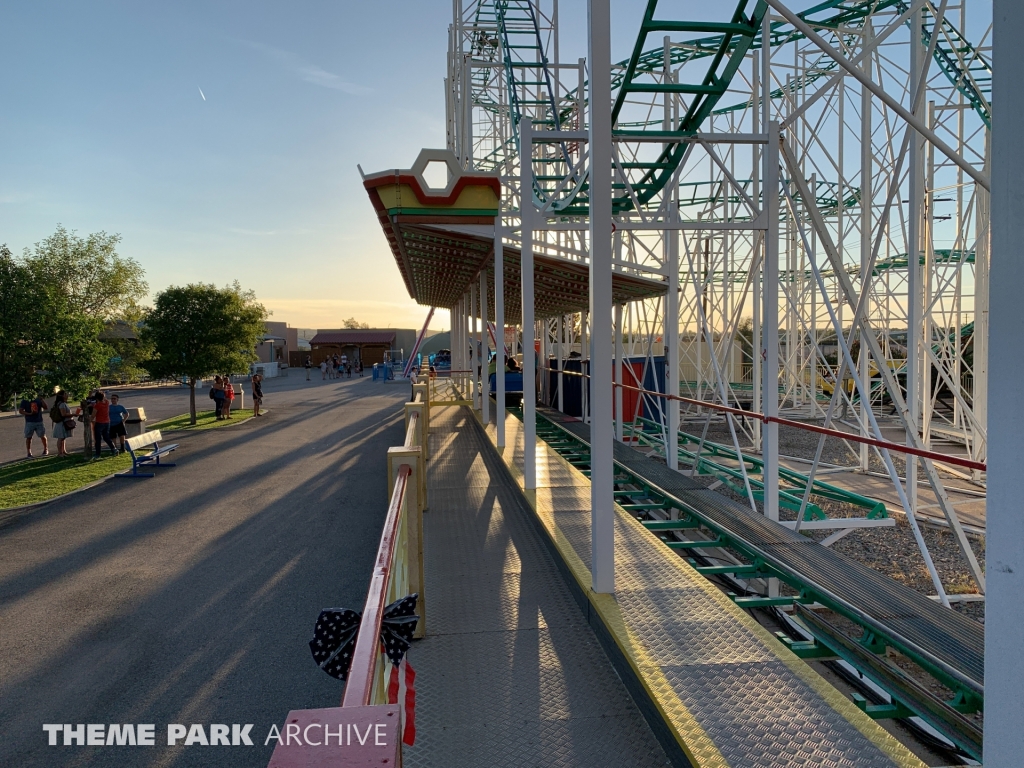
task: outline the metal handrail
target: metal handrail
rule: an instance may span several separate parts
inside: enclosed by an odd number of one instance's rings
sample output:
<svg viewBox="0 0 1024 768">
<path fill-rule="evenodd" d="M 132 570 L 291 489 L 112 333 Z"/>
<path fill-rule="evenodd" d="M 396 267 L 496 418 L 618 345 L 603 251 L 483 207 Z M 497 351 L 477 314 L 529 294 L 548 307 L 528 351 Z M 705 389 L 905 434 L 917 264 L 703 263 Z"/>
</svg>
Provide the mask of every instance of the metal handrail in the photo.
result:
<svg viewBox="0 0 1024 768">
<path fill-rule="evenodd" d="M 868 445 L 898 453 L 913 455 L 947 464 L 983 471 L 988 471 L 986 463 L 900 444 L 804 423 L 780 417 L 768 416 L 759 412 L 750 411 L 701 400 L 649 390 L 620 383 L 613 383 L 614 387 L 630 390 L 644 395 L 678 401 L 699 407 L 757 420 L 763 423 L 774 423 Z M 590 378 L 590 374 L 573 371 L 560 371 L 563 375 Z M 549 366 L 542 366 L 542 369 L 557 371 Z"/>
<path fill-rule="evenodd" d="M 367 706 L 372 703 L 376 668 L 380 658 L 379 639 L 402 515 L 411 469 L 407 464 L 399 469 L 386 518 L 357 637 L 349 674 L 341 705 L 343 707 Z"/>
</svg>

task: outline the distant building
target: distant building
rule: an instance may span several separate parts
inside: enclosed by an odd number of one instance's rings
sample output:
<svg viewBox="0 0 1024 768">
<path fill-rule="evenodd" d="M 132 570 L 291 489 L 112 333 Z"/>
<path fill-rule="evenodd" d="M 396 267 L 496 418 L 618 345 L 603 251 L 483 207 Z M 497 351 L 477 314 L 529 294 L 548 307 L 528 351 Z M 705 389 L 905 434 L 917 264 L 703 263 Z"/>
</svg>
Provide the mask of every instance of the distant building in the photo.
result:
<svg viewBox="0 0 1024 768">
<path fill-rule="evenodd" d="M 320 329 L 310 341 L 310 355 L 314 365 L 335 354 L 346 354 L 351 361 L 361 360 L 365 368 L 388 360 L 399 361 L 405 360 L 411 353 L 419 332 L 415 329 Z M 305 352 L 299 361 L 293 364 L 304 364 Z"/>
<path fill-rule="evenodd" d="M 298 329 L 289 327 L 285 322 L 269 322 L 265 322 L 266 331 L 256 346 L 256 352 L 261 363 L 277 362 L 285 365 L 289 364 L 291 353 L 299 351 Z"/>
</svg>

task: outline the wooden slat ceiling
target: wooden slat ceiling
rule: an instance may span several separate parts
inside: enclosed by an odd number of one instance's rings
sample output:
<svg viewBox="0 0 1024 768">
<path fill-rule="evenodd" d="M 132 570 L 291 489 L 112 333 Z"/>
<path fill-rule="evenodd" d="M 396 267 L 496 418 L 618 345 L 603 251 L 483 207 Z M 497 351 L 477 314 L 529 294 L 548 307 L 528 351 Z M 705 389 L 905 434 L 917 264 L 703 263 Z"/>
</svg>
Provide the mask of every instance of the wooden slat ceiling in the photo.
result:
<svg viewBox="0 0 1024 768">
<path fill-rule="evenodd" d="M 494 275 L 493 244 L 490 238 L 445 229 L 443 224 L 406 223 L 410 217 L 402 216 L 388 222 L 385 230 L 411 297 L 421 305 L 449 308 L 454 306 L 483 268 L 488 272 L 488 318 L 494 319 L 493 279 Z M 589 305 L 589 268 L 583 263 L 549 256 L 535 255 L 534 281 L 535 315 L 540 318 L 586 311 Z M 505 311 L 506 325 L 518 324 L 521 319 L 521 255 L 519 250 L 506 245 L 503 250 Z M 613 273 L 613 302 L 621 303 L 659 296 L 666 292 L 666 282 L 641 278 L 621 273 Z"/>
</svg>

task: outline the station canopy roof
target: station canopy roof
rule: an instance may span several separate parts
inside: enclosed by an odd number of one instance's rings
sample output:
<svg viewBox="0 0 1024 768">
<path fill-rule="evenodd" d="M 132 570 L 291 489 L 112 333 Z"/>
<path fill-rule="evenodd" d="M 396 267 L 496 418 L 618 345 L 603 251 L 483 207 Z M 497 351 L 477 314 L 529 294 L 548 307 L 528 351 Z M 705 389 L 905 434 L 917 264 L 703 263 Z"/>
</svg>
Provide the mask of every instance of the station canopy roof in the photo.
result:
<svg viewBox="0 0 1024 768">
<path fill-rule="evenodd" d="M 364 183 L 410 296 L 421 305 L 449 308 L 455 305 L 484 269 L 488 275 L 488 316 L 494 318 L 493 276 L 494 272 L 493 229 L 499 206 L 500 182 L 496 175 L 462 171 L 451 152 L 444 150 L 424 150 L 411 170 L 388 170 L 363 177 Z M 589 309 L 589 267 L 585 263 L 547 255 L 534 254 L 535 316 L 550 317 Z M 521 318 L 521 250 L 507 245 L 503 247 L 505 313 L 506 323 L 517 324 Z M 663 295 L 668 283 L 616 272 L 612 281 L 613 302 L 621 303 Z M 430 162 L 444 163 L 448 169 L 448 183 L 444 189 L 430 188 L 422 173 Z"/>
</svg>

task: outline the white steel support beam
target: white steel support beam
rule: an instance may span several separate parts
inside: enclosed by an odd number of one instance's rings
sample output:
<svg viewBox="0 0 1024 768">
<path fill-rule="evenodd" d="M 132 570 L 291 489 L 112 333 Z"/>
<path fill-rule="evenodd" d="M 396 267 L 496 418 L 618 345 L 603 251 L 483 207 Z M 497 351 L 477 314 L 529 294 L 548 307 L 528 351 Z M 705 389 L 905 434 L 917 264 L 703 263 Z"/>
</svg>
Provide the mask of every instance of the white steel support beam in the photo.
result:
<svg viewBox="0 0 1024 768">
<path fill-rule="evenodd" d="M 779 406 L 778 389 L 779 365 L 779 306 L 779 157 L 780 137 L 778 121 L 770 121 L 768 125 L 769 141 L 764 153 L 763 181 L 763 205 L 767 215 L 768 228 L 764 242 L 761 345 L 762 371 L 762 408 L 765 416 L 777 418 Z M 773 520 L 779 520 L 778 473 L 779 468 L 778 423 L 768 422 L 762 427 L 762 456 L 764 463 L 764 515 Z"/>
<path fill-rule="evenodd" d="M 989 179 L 981 172 L 976 169 L 925 125 L 924 121 L 914 116 L 904 107 L 849 60 L 825 41 L 804 21 L 786 6 L 783 0 L 765 0 L 768 4 L 840 66 L 867 88 L 895 113 L 913 127 L 944 155 L 986 190 L 990 188 Z"/>
<path fill-rule="evenodd" d="M 469 296 L 468 332 L 469 350 L 469 364 L 472 398 L 474 410 L 481 406 L 478 401 L 479 388 L 477 384 L 478 352 L 475 329 L 477 318 L 477 285 L 470 281 Z"/>
<path fill-rule="evenodd" d="M 621 304 L 616 304 L 614 310 L 615 342 L 615 356 L 614 381 L 616 386 L 614 392 L 614 401 L 616 417 L 616 429 L 615 436 L 617 441 L 622 442 L 624 438 L 624 427 L 625 415 L 623 411 L 623 392 L 621 386 L 623 382 L 623 362 L 624 352 L 622 331 L 623 313 L 623 308 Z"/>
<path fill-rule="evenodd" d="M 978 423 L 988 431 L 988 382 L 990 335 L 989 331 L 990 241 L 990 194 L 983 190 L 978 190 L 976 199 L 978 240 L 975 261 L 974 326 L 973 343 L 974 347 L 973 364 L 973 375 L 974 379 L 972 403 L 974 415 Z M 980 440 L 976 434 L 975 458 L 984 462 L 988 453 L 988 444 L 979 445 Z M 991 141 L 987 139 L 985 150 L 986 169 L 991 169 Z M 981 481 L 980 472 L 974 472 L 974 480 Z"/>
<path fill-rule="evenodd" d="M 880 361 L 885 360 L 876 336 L 866 315 L 861 306 L 861 302 L 866 300 L 868 294 L 858 295 L 844 267 L 841 256 L 817 206 L 809 206 L 805 209 L 832 266 L 840 294 L 839 306 L 847 305 L 854 311 L 854 325 L 861 325 L 866 332 L 862 336 L 874 358 Z M 941 509 L 955 536 L 980 592 L 985 592 L 985 575 L 981 568 L 931 459 L 920 459 L 927 477 Z M 879 373 L 903 423 L 907 428 L 908 408 L 907 403 L 891 369 L 883 363 L 879 368 Z M 811 199 L 811 192 L 792 150 L 786 144 L 782 148 L 790 178 L 803 199 Z M 913 442 L 913 447 L 920 449 L 924 447 L 920 437 L 908 428 L 907 435 Z M 897 494 L 903 496 L 903 490 L 892 476 Z M 838 333 L 843 324 L 840 316 L 834 324 Z M 877 438 L 882 439 L 881 433 L 873 425 Z M 943 597 L 943 591 L 939 589 L 939 595 Z M 869 418 L 874 422 L 869 410 Z"/>
<path fill-rule="evenodd" d="M 907 429 L 917 435 L 920 421 L 920 406 L 919 385 L 922 294 L 921 273 L 919 263 L 921 248 L 921 229 L 923 221 L 924 189 L 923 147 L 921 140 L 911 126 L 909 153 L 909 206 L 907 224 L 908 234 L 907 321 L 907 364 L 906 393 L 908 406 Z M 910 92 L 916 95 L 923 70 L 923 60 L 924 48 L 916 37 L 912 35 L 910 54 L 911 75 Z M 908 501 L 911 511 L 916 514 L 918 493 L 917 480 L 918 461 L 908 456 L 906 463 L 906 484 Z M 920 29 L 922 20 L 922 14 L 919 6 L 911 19 L 911 29 Z M 912 106 L 913 114 L 918 115 L 923 99 L 923 90 Z M 913 440 L 908 434 L 906 443 L 912 446 Z"/>
<path fill-rule="evenodd" d="M 521 251 L 521 294 L 522 316 L 521 320 L 523 357 L 522 363 L 523 379 L 524 485 L 525 490 L 535 490 L 537 486 L 536 473 L 536 360 L 534 352 L 535 319 L 534 314 L 534 278 L 533 229 L 534 223 L 532 151 L 533 136 L 532 121 L 525 118 L 520 125 L 522 153 L 520 165 Z"/>
<path fill-rule="evenodd" d="M 495 340 L 496 354 L 496 428 L 497 446 L 502 449 L 505 445 L 505 397 L 504 328 L 505 324 L 503 270 L 503 239 L 502 220 L 500 214 L 495 219 L 494 244 L 494 258 L 495 276 L 494 280 L 495 302 L 495 322 L 496 336 Z"/>
<path fill-rule="evenodd" d="M 1019 765 L 1024 751 L 1024 697 L 1024 666 L 1021 662 L 1021 650 L 1024 646 L 1024 602 L 1020 600 L 1024 584 L 1024 520 L 1020 497 L 1020 446 L 1024 428 L 1024 411 L 1013 402 L 1024 378 L 1024 357 L 1018 353 L 1024 333 L 1024 315 L 1021 311 L 1020 285 L 1024 285 L 1024 260 L 1020 255 L 1020 224 L 1024 217 L 1024 195 L 1020 181 L 1024 176 L 1024 148 L 1020 143 L 1019 129 L 1024 123 L 1024 49 L 1020 42 L 1020 31 L 1024 26 L 1024 5 L 1017 0 L 993 0 L 994 47 L 994 81 L 993 102 L 999 106 L 993 117 L 992 148 L 991 244 L 989 298 L 990 349 L 1002 351 L 989 359 L 989 389 L 998 405 L 998 418 L 990 420 L 988 434 L 987 563 L 988 589 L 986 597 L 985 640 L 985 704 L 984 761 L 986 768 L 1012 768 Z"/>
<path fill-rule="evenodd" d="M 590 287 L 589 306 L 591 321 L 590 401 L 591 423 L 592 589 L 599 593 L 612 593 L 615 588 L 614 558 L 613 451 L 612 408 L 612 336 L 611 332 L 612 288 L 612 201 L 611 174 L 612 162 L 611 107 L 610 0 L 588 0 L 589 125 L 590 177 Z"/>
<path fill-rule="evenodd" d="M 668 285 L 665 300 L 664 330 L 666 394 L 679 396 L 679 281 L 680 268 L 679 257 L 679 231 L 666 231 L 662 234 L 665 239 L 666 266 L 668 270 Z M 678 448 L 679 438 L 680 404 L 678 400 L 672 399 L 667 401 L 667 430 L 665 446 L 667 467 L 674 470 L 678 470 Z M 670 206 L 669 219 L 675 219 L 678 214 L 678 208 L 674 204 Z"/>
<path fill-rule="evenodd" d="M 555 354 L 558 360 L 558 369 L 556 381 L 557 385 L 557 408 L 560 412 L 564 411 L 563 373 L 565 353 L 564 348 L 564 315 L 558 315 L 556 322 L 556 341 Z"/>
<path fill-rule="evenodd" d="M 487 283 L 487 270 L 482 268 L 479 279 L 479 288 L 480 332 L 479 337 L 481 354 L 480 369 L 480 379 L 481 383 L 480 394 L 482 417 L 482 423 L 486 426 L 489 422 L 490 409 L 489 404 L 488 356 L 488 346 Z"/>
<path fill-rule="evenodd" d="M 872 105 L 872 92 L 863 86 L 861 92 L 861 157 L 860 180 L 861 189 L 860 206 L 860 274 L 862 289 L 871 279 L 869 268 L 872 251 L 871 233 L 872 229 L 873 188 Z M 869 380 L 870 360 L 864 335 L 866 331 L 862 325 L 859 361 L 860 375 L 863 380 Z M 866 412 L 871 406 L 870 397 L 860 399 L 860 418 L 861 436 L 866 438 L 869 434 L 868 416 Z M 869 467 L 869 447 L 865 442 L 859 445 L 860 466 L 861 472 L 867 472 Z M 872 22 L 870 16 L 864 19 L 863 43 L 866 48 L 871 45 Z M 870 79 L 873 57 L 869 55 L 863 58 L 862 68 L 866 76 Z M 870 302 L 864 306 L 865 313 L 870 313 Z M 876 360 L 878 366 L 885 365 L 885 360 Z"/>
</svg>

